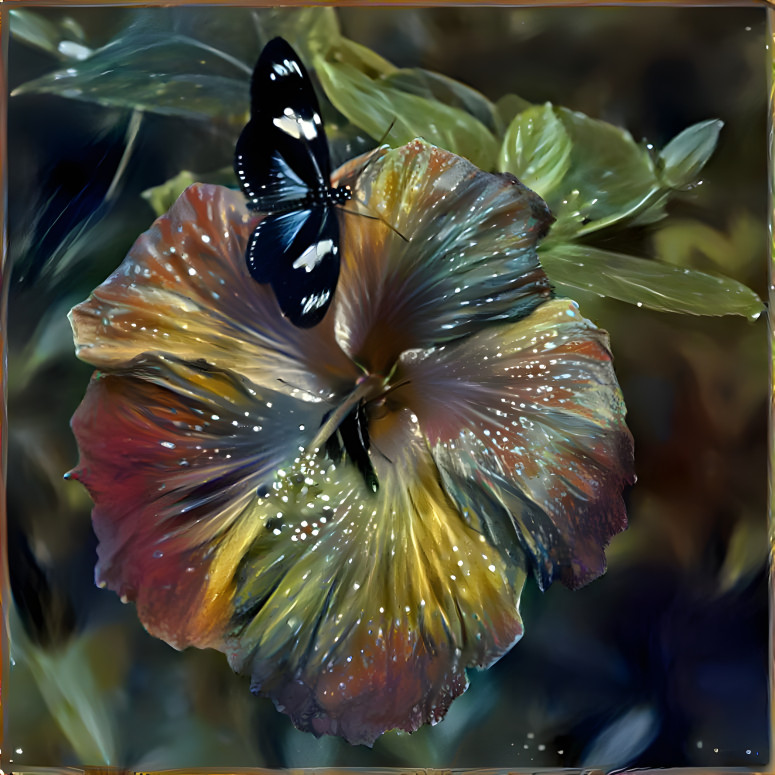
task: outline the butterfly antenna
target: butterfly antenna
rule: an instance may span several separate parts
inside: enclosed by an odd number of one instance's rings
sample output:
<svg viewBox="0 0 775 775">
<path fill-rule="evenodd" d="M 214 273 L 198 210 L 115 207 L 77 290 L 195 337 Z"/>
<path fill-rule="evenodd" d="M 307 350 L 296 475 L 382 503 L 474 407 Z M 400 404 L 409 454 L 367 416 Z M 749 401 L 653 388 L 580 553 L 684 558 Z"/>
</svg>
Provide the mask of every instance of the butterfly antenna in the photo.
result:
<svg viewBox="0 0 775 775">
<path fill-rule="evenodd" d="M 383 134 L 379 141 L 378 140 L 377 149 L 384 145 L 387 138 L 394 127 L 397 121 L 397 117 L 394 117 L 387 129 Z"/>
<path fill-rule="evenodd" d="M 291 388 L 296 391 L 304 392 L 305 393 L 319 401 L 324 401 L 325 399 L 320 395 L 306 388 L 300 387 L 288 381 L 281 378 L 276 379 L 278 382 Z"/>
<path fill-rule="evenodd" d="M 378 142 L 376 147 L 371 151 L 358 172 L 354 176 L 354 180 L 355 182 L 365 173 L 371 163 L 372 164 L 378 157 L 378 153 L 383 147 L 386 139 L 392 130 L 395 124 L 397 119 L 394 118 L 387 129 Z"/>
<path fill-rule="evenodd" d="M 339 209 L 344 213 L 382 222 L 385 225 L 393 232 L 405 242 L 409 242 L 411 241 L 385 219 L 379 216 L 347 209 L 340 207 Z"/>
<path fill-rule="evenodd" d="M 362 175 L 364 175 L 370 165 L 379 158 L 378 152 L 382 149 L 384 142 L 389 135 L 398 120 L 394 118 L 380 139 L 376 147 L 370 154 L 353 178 L 355 186 Z M 411 241 L 400 232 L 400 231 L 381 216 L 340 208 L 344 212 L 373 220 L 379 220 L 406 243 Z M 360 202 L 360 205 L 368 209 L 366 203 Z"/>
<path fill-rule="evenodd" d="M 395 390 L 411 383 L 411 379 L 407 378 L 395 384 L 391 385 L 388 389 L 383 392 L 381 398 L 387 395 Z"/>
</svg>

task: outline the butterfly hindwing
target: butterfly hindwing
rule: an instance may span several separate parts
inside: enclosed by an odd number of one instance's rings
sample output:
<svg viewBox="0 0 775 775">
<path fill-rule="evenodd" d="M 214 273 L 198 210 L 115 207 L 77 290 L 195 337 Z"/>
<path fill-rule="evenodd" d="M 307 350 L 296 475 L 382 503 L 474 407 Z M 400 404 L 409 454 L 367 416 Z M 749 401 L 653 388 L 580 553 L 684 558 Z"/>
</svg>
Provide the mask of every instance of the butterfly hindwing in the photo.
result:
<svg viewBox="0 0 775 775">
<path fill-rule="evenodd" d="M 312 327 L 322 320 L 332 300 L 339 273 L 339 225 L 334 208 L 316 207 L 269 214 L 260 221 L 250 239 L 246 253 L 247 264 L 253 278 L 258 282 L 270 284 L 282 311 L 295 326 Z"/>
</svg>

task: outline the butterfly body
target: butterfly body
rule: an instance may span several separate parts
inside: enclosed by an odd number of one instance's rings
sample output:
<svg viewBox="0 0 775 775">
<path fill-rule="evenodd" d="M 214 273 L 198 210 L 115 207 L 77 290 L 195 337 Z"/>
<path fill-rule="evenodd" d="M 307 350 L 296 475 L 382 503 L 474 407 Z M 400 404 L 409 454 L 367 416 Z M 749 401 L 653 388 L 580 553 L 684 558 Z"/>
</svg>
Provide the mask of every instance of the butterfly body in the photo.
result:
<svg viewBox="0 0 775 775">
<path fill-rule="evenodd" d="M 245 254 L 249 272 L 257 282 L 270 284 L 283 313 L 295 326 L 312 327 L 321 321 L 332 301 L 339 274 L 339 224 L 336 208 L 353 197 L 348 186 L 332 187 L 329 151 L 318 103 L 309 77 L 297 54 L 285 40 L 276 37 L 264 47 L 254 70 L 251 85 L 251 117 L 236 144 L 235 169 L 250 210 L 265 213 L 250 237 Z"/>
</svg>

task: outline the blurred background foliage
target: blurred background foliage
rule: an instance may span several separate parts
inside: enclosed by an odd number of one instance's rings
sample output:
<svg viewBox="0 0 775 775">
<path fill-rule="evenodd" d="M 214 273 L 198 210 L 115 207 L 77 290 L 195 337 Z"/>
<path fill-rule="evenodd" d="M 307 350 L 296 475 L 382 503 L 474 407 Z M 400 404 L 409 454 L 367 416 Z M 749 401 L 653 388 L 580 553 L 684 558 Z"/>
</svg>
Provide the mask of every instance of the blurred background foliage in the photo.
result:
<svg viewBox="0 0 775 775">
<path fill-rule="evenodd" d="M 8 478 L 9 570 L 16 606 L 11 622 L 12 669 L 4 687 L 7 732 L 4 754 L 13 765 L 111 764 L 134 768 L 241 766 L 625 767 L 759 765 L 768 760 L 766 454 L 768 351 L 762 301 L 767 292 L 766 15 L 757 9 L 600 8 L 572 9 L 444 8 L 250 9 L 184 8 L 15 9 L 10 12 L 8 208 L 9 258 L 14 269 L 8 285 Z M 300 733 L 265 700 L 256 700 L 218 653 L 173 650 L 144 633 L 132 609 L 92 585 L 95 548 L 86 493 L 60 478 L 77 460 L 68 425 L 91 371 L 75 359 L 66 314 L 118 265 L 135 239 L 194 180 L 236 185 L 231 168 L 234 142 L 247 116 L 249 73 L 264 42 L 278 34 L 288 38 L 315 72 L 334 161 L 343 161 L 382 140 L 398 145 L 418 135 L 466 156 L 485 169 L 511 172 L 546 197 L 557 219 L 540 252 L 557 292 L 578 299 L 586 316 L 608 330 L 636 444 L 638 483 L 629 495 L 630 528 L 610 546 L 608 573 L 578 592 L 527 587 L 522 605 L 527 634 L 509 655 L 473 681 L 440 725 L 409 735 L 386 734 L 371 750 Z"/>
</svg>

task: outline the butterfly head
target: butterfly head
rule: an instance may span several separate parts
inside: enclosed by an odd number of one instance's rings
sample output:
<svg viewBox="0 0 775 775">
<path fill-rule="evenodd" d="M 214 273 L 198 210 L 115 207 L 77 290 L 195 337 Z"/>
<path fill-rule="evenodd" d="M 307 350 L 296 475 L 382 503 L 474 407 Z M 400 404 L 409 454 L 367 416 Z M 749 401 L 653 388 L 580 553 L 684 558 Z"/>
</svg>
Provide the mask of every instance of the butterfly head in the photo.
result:
<svg viewBox="0 0 775 775">
<path fill-rule="evenodd" d="M 332 189 L 336 205 L 337 204 L 341 204 L 352 199 L 353 195 L 351 186 L 347 184 Z"/>
</svg>

